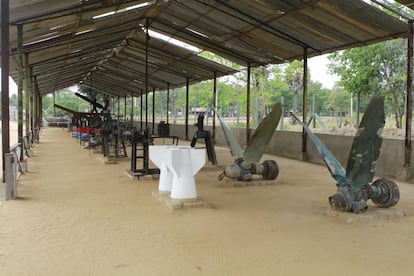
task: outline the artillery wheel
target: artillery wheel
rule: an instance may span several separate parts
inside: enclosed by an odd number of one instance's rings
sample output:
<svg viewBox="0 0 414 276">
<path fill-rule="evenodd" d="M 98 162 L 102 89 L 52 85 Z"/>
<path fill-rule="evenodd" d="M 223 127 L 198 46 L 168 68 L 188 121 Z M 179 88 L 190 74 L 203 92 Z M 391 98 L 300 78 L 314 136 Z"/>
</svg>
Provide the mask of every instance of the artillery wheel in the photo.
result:
<svg viewBox="0 0 414 276">
<path fill-rule="evenodd" d="M 266 160 L 262 163 L 263 165 L 263 171 L 262 175 L 263 179 L 270 180 L 274 180 L 278 176 L 279 170 L 277 163 L 273 160 Z"/>
<path fill-rule="evenodd" d="M 380 194 L 378 198 L 371 197 L 372 201 L 378 206 L 384 208 L 392 207 L 398 203 L 400 196 L 399 189 L 395 182 L 392 181 L 384 178 L 380 179 L 378 179 L 372 183 L 372 186 L 376 187 L 380 190 Z"/>
</svg>

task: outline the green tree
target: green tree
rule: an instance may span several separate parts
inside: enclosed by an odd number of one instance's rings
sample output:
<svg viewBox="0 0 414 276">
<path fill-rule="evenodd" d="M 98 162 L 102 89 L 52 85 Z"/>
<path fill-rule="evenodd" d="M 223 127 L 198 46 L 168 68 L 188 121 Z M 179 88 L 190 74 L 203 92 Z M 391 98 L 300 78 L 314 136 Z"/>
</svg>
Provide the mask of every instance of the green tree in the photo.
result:
<svg viewBox="0 0 414 276">
<path fill-rule="evenodd" d="M 340 83 L 344 88 L 348 92 L 359 97 L 363 95 L 371 96 L 377 94 L 384 95 L 387 105 L 390 105 L 398 128 L 402 128 L 402 119 L 405 94 L 404 87 L 406 76 L 406 39 L 397 39 L 363 47 L 350 49 L 339 52 L 333 53 L 329 58 L 331 62 L 329 66 L 330 70 L 341 77 Z"/>
<path fill-rule="evenodd" d="M 285 76 L 289 89 L 293 95 L 292 112 L 296 113 L 298 109 L 298 96 L 300 92 L 303 88 L 303 63 L 299 61 L 296 60 L 292 62 L 285 68 Z"/>
</svg>

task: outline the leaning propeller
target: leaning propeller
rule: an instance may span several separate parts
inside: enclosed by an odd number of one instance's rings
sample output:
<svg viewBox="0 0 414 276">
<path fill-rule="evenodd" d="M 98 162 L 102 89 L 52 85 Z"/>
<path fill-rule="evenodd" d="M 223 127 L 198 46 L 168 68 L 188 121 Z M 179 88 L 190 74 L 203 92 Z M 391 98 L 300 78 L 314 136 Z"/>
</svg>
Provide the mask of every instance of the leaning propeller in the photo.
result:
<svg viewBox="0 0 414 276">
<path fill-rule="evenodd" d="M 301 124 L 308 135 L 315 145 L 321 157 L 324 161 L 331 175 L 337 181 L 337 192 L 333 196 L 329 197 L 329 202 L 332 209 L 343 211 L 352 211 L 356 213 L 363 212 L 368 208 L 367 204 L 367 200 L 371 199 L 378 207 L 391 207 L 397 204 L 400 196 L 399 189 L 395 182 L 384 178 L 376 180 L 370 185 L 375 173 L 375 163 L 379 156 L 382 142 L 382 132 L 385 122 L 384 99 L 380 96 L 373 96 L 365 112 L 356 135 L 354 139 L 348 160 L 346 172 L 335 157 L 311 130 L 294 114 L 291 115 Z"/>
<path fill-rule="evenodd" d="M 273 160 L 267 160 L 262 163 L 259 162 L 280 120 L 281 114 L 281 105 L 278 103 L 273 107 L 271 112 L 262 120 L 249 142 L 244 151 L 242 151 L 241 147 L 228 124 L 216 113 L 220 122 L 231 153 L 235 160 L 234 164 L 228 165 L 219 177 L 220 180 L 226 176 L 233 179 L 244 181 L 248 181 L 252 180 L 252 174 L 260 174 L 265 179 L 274 179 L 278 176 L 279 170 L 277 163 Z"/>
</svg>

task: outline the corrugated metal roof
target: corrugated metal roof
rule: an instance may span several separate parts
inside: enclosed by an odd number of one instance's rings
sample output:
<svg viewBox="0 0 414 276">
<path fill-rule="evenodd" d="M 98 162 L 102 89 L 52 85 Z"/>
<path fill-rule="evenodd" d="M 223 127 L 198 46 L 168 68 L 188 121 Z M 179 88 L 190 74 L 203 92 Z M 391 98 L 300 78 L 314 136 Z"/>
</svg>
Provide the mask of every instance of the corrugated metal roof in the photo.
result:
<svg viewBox="0 0 414 276">
<path fill-rule="evenodd" d="M 23 24 L 23 51 L 28 54 L 30 65 L 42 95 L 82 82 L 110 95 L 139 95 L 145 87 L 146 58 L 145 43 L 145 22 L 148 17 L 150 33 L 148 59 L 148 90 L 184 86 L 188 78 L 191 83 L 234 73 L 233 69 L 199 56 L 197 52 L 167 42 L 154 34 L 161 34 L 190 44 L 204 50 L 212 52 L 238 64 L 257 66 L 301 59 L 305 48 L 311 56 L 406 35 L 407 27 L 405 23 L 360 0 L 291 0 L 287 1 L 265 0 L 163 0 L 154 1 L 108 0 L 103 1 L 91 0 L 15 0 L 10 2 L 10 22 L 14 25 Z M 11 62 L 11 73 L 16 77 L 17 28 L 12 25 L 10 30 Z M 398 1 L 409 4 L 413 1 Z"/>
</svg>

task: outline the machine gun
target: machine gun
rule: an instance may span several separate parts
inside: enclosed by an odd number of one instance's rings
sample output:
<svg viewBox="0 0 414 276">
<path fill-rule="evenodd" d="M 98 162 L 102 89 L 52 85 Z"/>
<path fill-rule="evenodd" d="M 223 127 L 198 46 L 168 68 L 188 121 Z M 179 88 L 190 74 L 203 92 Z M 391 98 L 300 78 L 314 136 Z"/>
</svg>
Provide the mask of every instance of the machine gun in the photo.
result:
<svg viewBox="0 0 414 276">
<path fill-rule="evenodd" d="M 391 207 L 397 204 L 400 196 L 399 189 L 395 182 L 385 178 L 377 179 L 370 185 L 375 173 L 375 163 L 380 153 L 380 149 L 382 142 L 382 132 L 385 122 L 384 99 L 379 96 L 374 96 L 371 100 L 366 110 L 362 119 L 357 133 L 354 139 L 348 160 L 346 171 L 335 157 L 311 130 L 294 114 L 291 115 L 300 123 L 315 145 L 321 157 L 325 163 L 332 177 L 336 180 L 337 192 L 329 198 L 329 202 L 332 209 L 342 211 L 351 211 L 355 213 L 359 213 L 364 211 L 368 208 L 367 204 L 367 200 L 371 199 L 377 206 L 386 208 Z"/>
<path fill-rule="evenodd" d="M 235 179 L 243 181 L 248 181 L 252 180 L 252 174 L 259 174 L 265 179 L 270 180 L 274 179 L 278 176 L 279 170 L 277 163 L 273 160 L 267 160 L 262 163 L 259 162 L 280 120 L 281 114 L 282 112 L 280 102 L 274 106 L 272 111 L 262 120 L 243 152 L 238 142 L 234 136 L 228 124 L 216 113 L 219 119 L 231 153 L 235 160 L 234 164 L 229 164 L 219 176 L 219 180 L 222 180 L 226 176 L 232 179 Z"/>
</svg>

